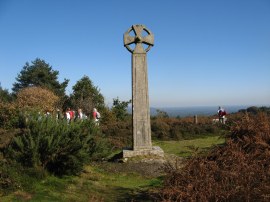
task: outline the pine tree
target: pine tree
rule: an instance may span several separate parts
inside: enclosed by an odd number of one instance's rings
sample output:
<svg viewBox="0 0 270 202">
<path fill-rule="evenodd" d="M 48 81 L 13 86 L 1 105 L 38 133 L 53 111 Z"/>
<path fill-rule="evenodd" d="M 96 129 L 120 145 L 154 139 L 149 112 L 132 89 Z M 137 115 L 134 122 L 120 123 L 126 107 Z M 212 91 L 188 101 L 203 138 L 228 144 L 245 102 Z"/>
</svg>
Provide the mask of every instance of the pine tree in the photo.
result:
<svg viewBox="0 0 270 202">
<path fill-rule="evenodd" d="M 69 80 L 65 79 L 63 83 L 59 83 L 58 78 L 59 72 L 52 69 L 52 66 L 51 66 L 43 60 L 37 58 L 29 64 L 27 61 L 25 65 L 23 68 L 16 78 L 17 82 L 14 83 L 12 89 L 14 93 L 16 93 L 20 90 L 24 88 L 34 86 L 45 87 L 50 90 L 51 90 L 57 95 L 61 97 L 65 97 L 65 88 L 67 87 Z"/>
</svg>

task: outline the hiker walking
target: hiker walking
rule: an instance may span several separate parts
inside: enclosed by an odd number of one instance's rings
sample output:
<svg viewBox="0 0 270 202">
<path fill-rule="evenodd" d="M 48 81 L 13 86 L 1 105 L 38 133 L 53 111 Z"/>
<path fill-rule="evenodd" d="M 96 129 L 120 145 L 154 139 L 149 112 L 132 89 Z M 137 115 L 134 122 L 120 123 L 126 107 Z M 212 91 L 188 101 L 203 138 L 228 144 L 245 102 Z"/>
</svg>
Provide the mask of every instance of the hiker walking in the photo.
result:
<svg viewBox="0 0 270 202">
<path fill-rule="evenodd" d="M 83 113 L 81 108 L 78 108 L 77 112 L 77 116 L 76 119 L 81 120 L 85 119 L 88 117 L 84 114 Z"/>
<path fill-rule="evenodd" d="M 65 113 L 65 117 L 67 121 L 68 125 L 69 124 L 71 120 L 70 109 L 71 108 L 67 108 L 66 112 Z"/>
<path fill-rule="evenodd" d="M 99 125 L 99 121 L 100 117 L 101 117 L 99 112 L 98 112 L 96 108 L 94 108 L 93 111 L 93 118 L 96 125 Z"/>
</svg>

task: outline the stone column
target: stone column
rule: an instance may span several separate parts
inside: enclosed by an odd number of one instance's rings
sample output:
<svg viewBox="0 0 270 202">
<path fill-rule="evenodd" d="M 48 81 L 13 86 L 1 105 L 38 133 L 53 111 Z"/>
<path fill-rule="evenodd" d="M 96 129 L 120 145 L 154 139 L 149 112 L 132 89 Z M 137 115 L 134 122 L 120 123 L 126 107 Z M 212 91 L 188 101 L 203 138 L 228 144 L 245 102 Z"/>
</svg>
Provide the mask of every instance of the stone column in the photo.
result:
<svg viewBox="0 0 270 202">
<path fill-rule="evenodd" d="M 150 113 L 149 103 L 148 82 L 147 59 L 147 53 L 154 44 L 154 35 L 143 25 L 133 25 L 124 35 L 124 45 L 132 54 L 132 110 L 133 132 L 133 151 L 125 150 L 123 152 L 124 156 L 129 157 L 139 155 L 143 155 L 159 153 L 155 150 L 159 150 L 161 149 L 156 147 L 154 148 L 152 147 L 151 136 Z M 130 48 L 131 43 L 135 45 L 134 49 Z M 144 43 L 147 47 L 143 47 Z"/>
<path fill-rule="evenodd" d="M 198 122 L 198 120 L 197 115 L 194 115 L 194 123 L 197 124 Z"/>
<path fill-rule="evenodd" d="M 149 103 L 148 86 L 147 61 L 147 57 L 145 52 L 136 52 L 134 51 L 132 55 L 132 105 L 133 127 L 133 150 L 148 149 L 152 149 L 151 137 L 150 114 Z"/>
</svg>

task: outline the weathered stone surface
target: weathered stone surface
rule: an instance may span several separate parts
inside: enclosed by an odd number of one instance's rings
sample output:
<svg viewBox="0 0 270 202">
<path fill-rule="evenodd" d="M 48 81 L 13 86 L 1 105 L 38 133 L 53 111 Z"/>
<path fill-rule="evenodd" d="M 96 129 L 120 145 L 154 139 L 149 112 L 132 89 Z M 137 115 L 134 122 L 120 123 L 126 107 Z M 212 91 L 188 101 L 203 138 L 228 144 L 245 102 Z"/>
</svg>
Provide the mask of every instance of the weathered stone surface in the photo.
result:
<svg viewBox="0 0 270 202">
<path fill-rule="evenodd" d="M 164 152 L 160 148 L 158 149 L 152 147 L 151 136 L 150 113 L 149 103 L 148 82 L 147 60 L 147 56 L 146 54 L 154 44 L 154 35 L 143 25 L 133 25 L 124 35 L 124 45 L 132 54 L 132 106 L 133 128 L 133 151 L 128 150 L 124 151 L 124 156 L 126 157 L 130 156 L 154 154 L 161 155 L 161 151 Z M 128 46 L 134 43 L 135 45 L 134 49 L 132 49 Z M 149 47 L 144 48 L 143 44 Z M 132 31 L 134 35 L 130 35 Z"/>
<path fill-rule="evenodd" d="M 154 44 L 154 36 L 151 32 L 151 31 L 147 29 L 144 25 L 132 25 L 124 34 L 124 46 L 132 53 L 145 53 L 149 51 L 150 49 Z M 130 45 L 132 44 L 135 43 L 136 45 L 134 49 L 130 48 L 129 44 Z M 142 45 L 143 44 L 148 45 L 148 46 L 145 50 Z M 131 35 L 132 31 L 135 36 Z M 146 36 L 143 34 L 147 34 Z"/>
<path fill-rule="evenodd" d="M 150 149 L 133 150 L 127 150 L 129 149 L 123 150 L 123 158 L 129 158 L 137 156 L 155 156 L 164 157 L 164 152 L 161 148 L 157 146 L 154 146 Z"/>
<path fill-rule="evenodd" d="M 147 54 L 133 53 L 132 58 L 132 62 L 133 66 L 132 71 L 133 71 L 132 78 L 132 87 L 133 113 L 132 111 L 133 117 L 133 150 L 147 149 L 151 149 L 152 146 L 151 139 L 150 112 L 149 106 L 148 83 L 146 56 Z"/>
</svg>

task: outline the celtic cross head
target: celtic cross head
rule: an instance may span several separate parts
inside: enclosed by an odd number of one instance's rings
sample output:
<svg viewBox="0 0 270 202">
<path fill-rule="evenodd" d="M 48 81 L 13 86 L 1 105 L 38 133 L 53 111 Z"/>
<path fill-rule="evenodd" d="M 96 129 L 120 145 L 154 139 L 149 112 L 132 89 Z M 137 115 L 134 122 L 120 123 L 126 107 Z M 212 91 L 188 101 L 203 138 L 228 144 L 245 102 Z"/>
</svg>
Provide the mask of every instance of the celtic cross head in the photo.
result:
<svg viewBox="0 0 270 202">
<path fill-rule="evenodd" d="M 149 51 L 150 49 L 154 44 L 154 36 L 151 32 L 151 31 L 147 29 L 144 25 L 132 25 L 124 34 L 124 46 L 132 53 L 145 53 Z M 129 46 L 133 44 L 135 44 L 134 50 Z M 143 45 L 144 43 L 147 47 L 145 49 Z"/>
</svg>

